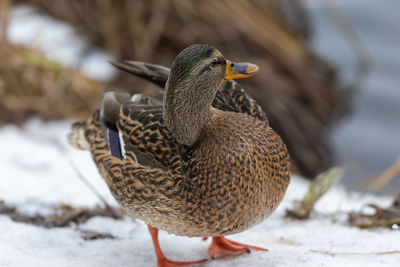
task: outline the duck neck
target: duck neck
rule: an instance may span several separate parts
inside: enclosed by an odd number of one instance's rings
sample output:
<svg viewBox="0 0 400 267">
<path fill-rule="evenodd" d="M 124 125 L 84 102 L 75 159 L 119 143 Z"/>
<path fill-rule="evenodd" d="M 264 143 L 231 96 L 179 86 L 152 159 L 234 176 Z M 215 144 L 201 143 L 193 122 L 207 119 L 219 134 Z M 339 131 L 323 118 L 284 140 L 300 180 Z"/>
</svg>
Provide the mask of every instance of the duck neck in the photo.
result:
<svg viewBox="0 0 400 267">
<path fill-rule="evenodd" d="M 201 88 L 195 83 L 189 84 L 191 83 L 184 84 L 178 87 L 170 87 L 168 81 L 165 88 L 163 100 L 163 115 L 167 126 L 176 140 L 185 145 L 191 146 L 196 142 L 200 135 L 202 130 L 208 125 L 211 124 L 215 116 L 215 110 L 211 105 L 215 95 L 214 91 L 209 88 Z M 189 87 L 193 87 L 196 86 L 195 90 Z"/>
</svg>

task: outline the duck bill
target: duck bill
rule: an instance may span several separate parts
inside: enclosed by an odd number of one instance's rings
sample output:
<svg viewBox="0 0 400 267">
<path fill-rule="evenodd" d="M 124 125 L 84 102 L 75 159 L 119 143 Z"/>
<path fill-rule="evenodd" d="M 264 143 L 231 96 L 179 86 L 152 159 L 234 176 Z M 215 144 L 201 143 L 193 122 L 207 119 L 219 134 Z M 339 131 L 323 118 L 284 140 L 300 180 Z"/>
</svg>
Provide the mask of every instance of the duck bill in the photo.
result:
<svg viewBox="0 0 400 267">
<path fill-rule="evenodd" d="M 259 69 L 257 65 L 249 63 L 235 63 L 231 62 L 228 60 L 226 60 L 227 65 L 226 66 L 226 73 L 224 79 L 224 81 L 241 78 L 248 77 L 257 73 Z"/>
</svg>

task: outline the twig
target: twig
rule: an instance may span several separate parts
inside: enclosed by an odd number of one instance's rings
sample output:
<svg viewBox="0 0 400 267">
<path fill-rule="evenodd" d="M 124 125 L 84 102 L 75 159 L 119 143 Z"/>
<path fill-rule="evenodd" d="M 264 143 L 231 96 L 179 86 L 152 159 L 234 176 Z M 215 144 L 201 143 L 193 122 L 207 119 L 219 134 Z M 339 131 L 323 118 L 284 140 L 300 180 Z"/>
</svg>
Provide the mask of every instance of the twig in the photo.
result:
<svg viewBox="0 0 400 267">
<path fill-rule="evenodd" d="M 313 209 L 315 204 L 322 196 L 324 194 L 342 177 L 343 173 L 343 167 L 333 167 L 325 172 L 318 175 L 316 179 L 310 182 L 308 191 L 301 202 L 293 209 L 286 209 L 286 216 L 297 219 L 308 219 Z"/>
<path fill-rule="evenodd" d="M 343 37 L 347 39 L 350 46 L 358 57 L 357 68 L 355 72 L 356 80 L 355 85 L 369 72 L 372 64 L 372 58 L 359 35 L 347 18 L 334 4 L 331 0 L 325 0 L 324 3 L 328 8 L 323 9 L 330 18 L 332 22 L 336 24 L 338 28 L 342 33 Z"/>
<path fill-rule="evenodd" d="M 394 164 L 393 164 L 376 178 L 371 184 L 368 188 L 369 192 L 373 193 L 378 191 L 383 187 L 390 181 L 398 175 L 400 174 L 400 157 L 399 157 Z"/>
<path fill-rule="evenodd" d="M 310 249 L 309 252 L 333 256 L 337 256 L 358 255 L 362 255 L 360 256 L 367 255 L 385 255 L 396 254 L 400 254 L 400 251 L 391 251 L 373 252 L 337 252 L 335 253 L 326 251 L 322 251 Z"/>
<path fill-rule="evenodd" d="M 108 210 L 104 208 L 79 208 L 71 206 L 67 204 L 61 204 L 53 208 L 53 213 L 45 216 L 38 214 L 32 215 L 28 214 L 23 214 L 19 212 L 16 206 L 12 206 L 4 203 L 4 201 L 0 200 L 0 214 L 5 215 L 12 219 L 13 221 L 25 223 L 47 228 L 64 227 L 68 227 L 72 222 L 78 225 L 84 223 L 91 218 L 97 216 L 110 217 L 116 219 L 120 219 L 123 217 L 122 213 L 117 217 Z"/>
<path fill-rule="evenodd" d="M 61 153 L 67 160 L 76 174 L 79 179 L 95 194 L 104 205 L 105 209 L 109 212 L 111 213 L 114 218 L 120 218 L 121 214 L 117 212 L 114 208 L 111 207 L 103 197 L 89 182 L 80 171 L 66 152 L 67 150 L 58 140 L 54 139 L 53 141 L 59 149 Z"/>
<path fill-rule="evenodd" d="M 376 220 L 375 221 L 363 223 L 354 223 L 351 225 L 358 227 L 362 229 L 372 228 L 379 227 L 390 227 L 394 225 L 400 225 L 400 217 L 397 218 Z"/>
<path fill-rule="evenodd" d="M 67 159 L 69 163 L 77 175 L 80 180 L 97 196 L 104 205 L 106 210 L 112 213 L 113 217 L 119 218 L 120 216 L 106 201 L 103 197 L 88 181 L 82 174 L 73 161 L 68 157 L 67 158 Z"/>
<path fill-rule="evenodd" d="M 382 208 L 377 205 L 373 204 L 368 204 L 367 206 L 372 208 L 375 210 L 374 214 L 365 214 L 361 211 L 362 212 L 350 212 L 348 219 L 351 225 L 358 227 L 362 229 L 376 227 L 388 227 L 394 229 L 398 229 L 398 225 L 400 225 L 400 193 L 394 200 L 391 206 L 387 208 Z"/>
</svg>

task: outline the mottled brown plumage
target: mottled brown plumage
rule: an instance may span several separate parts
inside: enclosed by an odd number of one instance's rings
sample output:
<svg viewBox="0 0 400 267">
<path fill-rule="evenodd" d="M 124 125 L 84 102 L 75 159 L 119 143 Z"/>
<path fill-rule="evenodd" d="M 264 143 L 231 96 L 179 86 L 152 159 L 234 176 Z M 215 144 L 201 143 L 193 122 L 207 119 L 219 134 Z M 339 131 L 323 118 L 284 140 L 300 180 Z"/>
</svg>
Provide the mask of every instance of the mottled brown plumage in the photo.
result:
<svg viewBox="0 0 400 267">
<path fill-rule="evenodd" d="M 86 123 L 75 123 L 69 141 L 79 148 L 89 149 L 94 161 L 116 200 L 129 215 L 170 233 L 187 236 L 219 236 L 241 232 L 260 222 L 271 214 L 281 202 L 289 182 L 289 158 L 286 148 L 281 139 L 270 127 L 263 111 L 251 97 L 234 81 L 221 82 L 227 75 L 228 63 L 215 48 L 203 45 L 195 45 L 184 50 L 174 62 L 164 94 L 163 103 L 152 101 L 129 100 L 125 97 L 116 98 L 117 94 L 110 92 L 104 92 L 101 112 L 96 111 Z M 104 125 L 105 121 L 124 135 L 126 155 L 121 159 L 110 154 Z M 114 108 L 108 108 L 108 103 L 113 103 Z M 231 64 L 232 68 L 240 68 Z M 157 82 L 163 79 L 158 77 Z"/>
</svg>

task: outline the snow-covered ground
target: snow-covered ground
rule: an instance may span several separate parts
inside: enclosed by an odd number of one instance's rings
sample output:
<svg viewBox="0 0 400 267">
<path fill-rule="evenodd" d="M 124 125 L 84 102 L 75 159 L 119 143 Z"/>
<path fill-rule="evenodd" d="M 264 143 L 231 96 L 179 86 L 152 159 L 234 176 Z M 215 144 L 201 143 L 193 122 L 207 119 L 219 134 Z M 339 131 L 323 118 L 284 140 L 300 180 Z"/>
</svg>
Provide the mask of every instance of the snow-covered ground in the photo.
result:
<svg viewBox="0 0 400 267">
<path fill-rule="evenodd" d="M 386 229 L 362 230 L 349 226 L 346 221 L 348 211 L 359 210 L 364 205 L 370 202 L 384 206 L 390 205 L 391 198 L 385 197 L 362 196 L 353 192 L 347 192 L 342 186 L 337 186 L 327 193 L 316 206 L 316 211 L 310 220 L 299 222 L 285 222 L 284 217 L 285 208 L 292 207 L 294 200 L 299 199 L 304 195 L 307 186 L 306 182 L 294 176 L 284 202 L 271 217 L 259 225 L 245 232 L 232 236 L 232 239 L 245 243 L 269 248 L 269 252 L 256 252 L 246 255 L 208 262 L 204 266 L 375 266 L 399 266 L 400 253 L 378 254 L 382 252 L 400 251 L 400 231 Z M 84 207 L 92 207 L 102 204 L 99 200 L 76 175 L 67 159 L 71 159 L 85 177 L 112 205 L 116 205 L 94 166 L 88 152 L 74 150 L 67 145 L 66 140 L 70 122 L 57 122 L 45 123 L 38 120 L 31 120 L 21 129 L 11 126 L 0 128 L 0 198 L 8 204 L 16 205 L 22 214 L 48 214 L 52 206 L 63 203 Z M 48 229 L 13 221 L 5 215 L 0 215 L 0 266 L 38 266 L 42 267 L 79 266 L 156 266 L 151 239 L 144 224 L 130 219 L 116 220 L 107 217 L 94 217 L 81 225 L 73 225 L 69 227 Z M 168 258 L 182 260 L 193 260 L 207 257 L 207 248 L 210 241 L 204 242 L 198 238 L 179 237 L 160 232 L 161 245 Z M 101 239 L 86 241 L 82 238 L 79 229 L 112 234 L 117 239 Z"/>
</svg>

